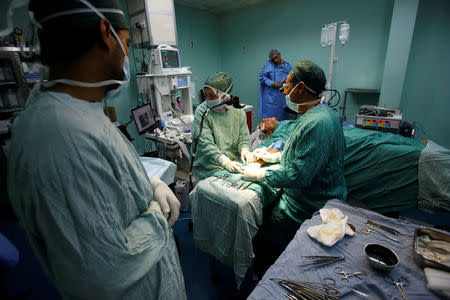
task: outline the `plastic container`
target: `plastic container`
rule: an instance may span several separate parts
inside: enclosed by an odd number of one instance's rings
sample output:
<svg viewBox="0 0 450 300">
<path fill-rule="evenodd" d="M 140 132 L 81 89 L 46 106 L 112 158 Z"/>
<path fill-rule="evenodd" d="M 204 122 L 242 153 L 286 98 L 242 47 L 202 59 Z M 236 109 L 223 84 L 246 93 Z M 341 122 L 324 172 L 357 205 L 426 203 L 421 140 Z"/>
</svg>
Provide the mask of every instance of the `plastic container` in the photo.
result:
<svg viewBox="0 0 450 300">
<path fill-rule="evenodd" d="M 344 45 L 348 40 L 349 35 L 349 31 L 350 27 L 349 24 L 345 23 L 344 23 L 340 25 L 339 34 L 339 39 L 342 45 Z"/>
</svg>

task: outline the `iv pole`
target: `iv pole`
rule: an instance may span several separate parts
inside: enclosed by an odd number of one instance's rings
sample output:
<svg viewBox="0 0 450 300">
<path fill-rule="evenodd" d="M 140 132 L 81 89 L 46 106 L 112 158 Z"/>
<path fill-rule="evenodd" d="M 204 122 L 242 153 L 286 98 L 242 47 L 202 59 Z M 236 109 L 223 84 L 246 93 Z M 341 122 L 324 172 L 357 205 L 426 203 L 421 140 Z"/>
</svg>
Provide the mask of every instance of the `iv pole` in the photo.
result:
<svg viewBox="0 0 450 300">
<path fill-rule="evenodd" d="M 328 80 L 326 84 L 326 89 L 332 89 L 332 83 L 334 64 L 338 62 L 338 58 L 334 56 L 335 54 L 335 50 L 336 38 L 337 28 L 338 24 L 347 24 L 347 21 L 340 21 L 325 25 L 324 28 L 327 28 L 327 35 L 326 46 L 324 43 L 324 36 L 321 37 L 321 41 L 322 47 L 329 46 L 331 46 L 331 53 L 329 63 L 329 69 Z M 330 98 L 330 93 L 326 92 L 324 96 L 323 96 L 321 101 L 328 102 Z M 342 41 L 341 39 L 342 46 L 346 41 L 346 40 Z M 347 38 L 348 40 L 348 30 L 347 32 Z M 322 35 L 324 34 L 322 29 Z M 331 33 L 330 31 L 331 28 Z"/>
</svg>

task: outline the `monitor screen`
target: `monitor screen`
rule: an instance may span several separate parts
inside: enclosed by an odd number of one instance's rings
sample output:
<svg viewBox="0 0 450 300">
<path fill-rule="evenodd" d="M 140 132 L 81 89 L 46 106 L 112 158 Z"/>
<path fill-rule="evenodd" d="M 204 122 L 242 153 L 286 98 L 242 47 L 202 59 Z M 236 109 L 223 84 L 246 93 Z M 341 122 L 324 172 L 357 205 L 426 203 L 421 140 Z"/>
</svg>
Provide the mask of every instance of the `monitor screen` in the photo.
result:
<svg viewBox="0 0 450 300">
<path fill-rule="evenodd" d="M 183 88 L 188 87 L 188 83 L 187 76 L 178 76 L 177 79 L 177 88 Z"/>
<path fill-rule="evenodd" d="M 160 51 L 161 57 L 162 68 L 179 68 L 179 62 L 178 51 L 174 50 L 162 50 Z"/>
<path fill-rule="evenodd" d="M 156 123 L 153 116 L 152 111 L 152 109 L 150 103 L 148 103 L 141 106 L 135 108 L 131 110 L 132 116 L 138 132 L 139 134 L 140 135 L 144 133 L 150 129 Z"/>
</svg>

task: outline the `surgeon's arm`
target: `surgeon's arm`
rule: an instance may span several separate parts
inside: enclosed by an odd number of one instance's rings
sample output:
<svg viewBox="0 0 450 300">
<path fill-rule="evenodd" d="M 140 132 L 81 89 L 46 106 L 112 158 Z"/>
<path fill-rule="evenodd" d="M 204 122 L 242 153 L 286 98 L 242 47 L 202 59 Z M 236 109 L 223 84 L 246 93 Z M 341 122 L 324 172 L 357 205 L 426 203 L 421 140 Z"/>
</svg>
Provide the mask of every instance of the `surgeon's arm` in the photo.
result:
<svg viewBox="0 0 450 300">
<path fill-rule="evenodd" d="M 157 268 L 166 257 L 176 258 L 176 249 L 171 232 L 164 217 L 155 211 L 147 211 L 152 197 L 151 185 L 145 172 L 137 159 L 128 165 L 134 164 L 135 172 L 120 170 L 122 165 L 113 159 L 114 152 L 107 158 L 103 155 L 95 155 L 91 159 L 76 155 L 85 152 L 98 153 L 98 149 L 87 149 L 90 147 L 80 147 L 82 151 L 67 153 L 67 157 L 53 160 L 58 162 L 64 159 L 74 163 L 68 164 L 69 168 L 62 168 L 56 164 L 48 166 L 52 173 L 47 175 L 47 182 L 32 182 L 41 193 L 35 208 L 37 229 L 45 241 L 44 259 L 50 258 L 50 272 L 55 279 L 63 278 L 89 289 L 91 295 L 98 296 L 102 295 L 107 298 L 118 295 Z M 85 290 L 80 289 L 80 295 L 71 295 L 80 299 Z M 64 263 L 64 270 L 56 265 Z"/>
<path fill-rule="evenodd" d="M 291 161 L 284 161 L 283 167 L 277 170 L 268 170 L 266 173 L 266 179 L 268 184 L 274 187 L 284 187 L 291 188 L 302 187 L 310 185 L 312 180 L 323 167 L 328 159 L 330 148 L 328 133 L 326 129 L 321 127 L 323 126 L 320 121 L 317 125 L 309 124 L 302 128 L 302 133 L 299 138 L 293 146 L 295 150 L 295 158 Z M 286 158 L 282 157 L 282 161 Z"/>
<path fill-rule="evenodd" d="M 274 81 L 270 79 L 270 74 L 271 66 L 267 63 L 266 63 L 263 68 L 259 75 L 259 77 L 260 83 L 270 87 L 273 87 L 274 83 Z"/>
</svg>

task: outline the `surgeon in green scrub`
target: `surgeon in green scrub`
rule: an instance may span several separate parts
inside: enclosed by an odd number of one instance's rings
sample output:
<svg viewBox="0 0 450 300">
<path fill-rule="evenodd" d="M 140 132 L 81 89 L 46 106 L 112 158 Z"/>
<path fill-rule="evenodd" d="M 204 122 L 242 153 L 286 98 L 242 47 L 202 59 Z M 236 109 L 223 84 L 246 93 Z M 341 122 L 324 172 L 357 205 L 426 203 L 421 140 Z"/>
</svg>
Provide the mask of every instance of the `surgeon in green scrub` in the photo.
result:
<svg viewBox="0 0 450 300">
<path fill-rule="evenodd" d="M 231 172 L 239 173 L 243 171 L 243 167 L 239 160 L 245 163 L 248 159 L 249 149 L 248 145 L 249 133 L 246 121 L 246 116 L 244 111 L 225 104 L 223 103 L 229 99 L 233 84 L 232 78 L 226 73 L 220 72 L 210 76 L 204 83 L 203 90 L 206 100 L 198 106 L 195 112 L 195 118 L 192 126 L 193 142 L 191 149 L 191 159 L 194 159 L 193 170 L 195 175 L 200 179 L 204 179 L 213 175 L 218 171 L 225 169 Z M 194 148 L 197 142 L 197 149 Z M 196 149 L 195 158 L 193 155 Z M 202 127 L 202 117 L 204 118 Z"/>
<path fill-rule="evenodd" d="M 129 80 L 128 51 L 129 35 L 125 16 L 116 0 L 32 0 L 29 6 L 41 43 L 41 59 L 49 68 L 49 80 L 36 85 L 27 101 L 26 106 L 14 122 L 8 160 L 8 189 L 10 201 L 22 227 L 36 255 L 64 299 L 186 299 L 185 286 L 175 242 L 170 226 L 177 220 L 180 203 L 165 183 L 155 177 L 149 179 L 135 149 L 103 113 L 103 100 L 112 100 L 125 90 Z"/>
<path fill-rule="evenodd" d="M 321 104 L 320 94 L 325 90 L 326 79 L 323 70 L 317 65 L 310 61 L 305 60 L 297 62 L 288 76 L 283 88 L 287 106 L 292 110 L 300 114 L 291 134 L 286 142 L 280 163 L 280 169 L 270 170 L 246 167 L 243 173 L 243 179 L 257 182 L 264 181 L 271 186 L 281 188 L 283 192 L 278 200 L 264 210 L 264 216 L 263 223 L 254 240 L 255 246 L 255 259 L 256 269 L 261 274 L 274 262 L 294 236 L 300 225 L 316 211 L 323 207 L 326 202 L 331 199 L 339 199 L 345 201 L 347 193 L 345 183 L 343 166 L 345 149 L 345 141 L 339 115 L 336 111 L 325 104 Z"/>
</svg>

